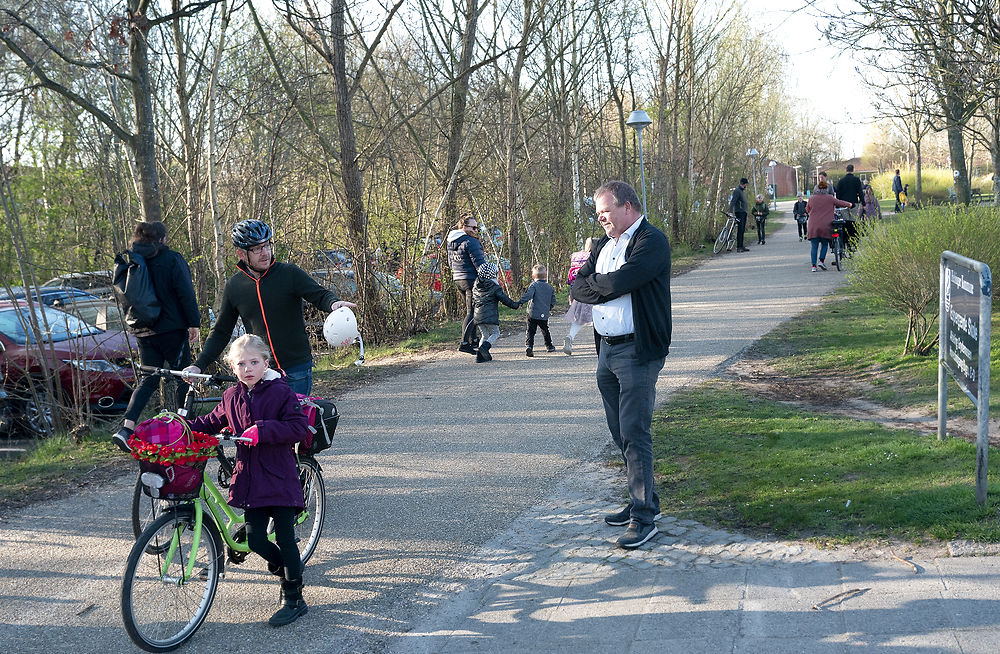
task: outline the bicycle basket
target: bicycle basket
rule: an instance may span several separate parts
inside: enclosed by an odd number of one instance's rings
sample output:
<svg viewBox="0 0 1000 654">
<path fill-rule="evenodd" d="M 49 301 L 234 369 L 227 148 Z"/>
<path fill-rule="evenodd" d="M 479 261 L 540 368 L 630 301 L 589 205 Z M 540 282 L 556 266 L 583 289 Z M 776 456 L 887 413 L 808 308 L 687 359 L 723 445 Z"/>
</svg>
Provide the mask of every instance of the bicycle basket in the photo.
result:
<svg viewBox="0 0 1000 654">
<path fill-rule="evenodd" d="M 207 460 L 213 456 L 218 442 L 214 437 L 192 431 L 184 419 L 176 414 L 165 412 L 139 424 L 129 442 L 132 456 L 140 462 L 140 471 L 156 473 L 165 479 L 165 483 L 160 489 L 150 489 L 144 485 L 144 492 L 151 496 L 173 500 L 194 498 L 199 493 L 203 479 L 203 473 Z"/>
</svg>

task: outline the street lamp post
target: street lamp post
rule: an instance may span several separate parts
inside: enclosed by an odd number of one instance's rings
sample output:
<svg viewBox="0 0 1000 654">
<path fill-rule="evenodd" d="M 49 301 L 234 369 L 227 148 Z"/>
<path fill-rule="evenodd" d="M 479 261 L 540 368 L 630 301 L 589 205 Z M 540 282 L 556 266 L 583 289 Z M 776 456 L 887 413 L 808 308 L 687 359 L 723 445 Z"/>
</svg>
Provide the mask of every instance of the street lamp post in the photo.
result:
<svg viewBox="0 0 1000 654">
<path fill-rule="evenodd" d="M 650 125 L 652 121 L 646 112 L 642 110 L 635 110 L 631 112 L 626 124 L 636 130 L 638 137 L 638 142 L 640 158 L 640 166 L 642 193 L 643 215 L 646 216 L 646 195 L 644 171 L 643 149 L 642 142 L 642 132 L 644 128 Z"/>
<path fill-rule="evenodd" d="M 753 178 L 754 188 L 754 196 L 758 195 L 755 163 L 755 159 L 759 156 L 759 152 L 754 148 L 750 148 L 747 152 L 747 156 L 750 160 L 751 168 L 751 177 Z"/>
<path fill-rule="evenodd" d="M 769 162 L 770 174 L 770 181 L 772 193 L 772 198 L 774 209 L 777 209 L 776 201 L 777 193 L 777 186 L 775 170 L 776 163 L 773 159 Z"/>
<path fill-rule="evenodd" d="M 800 193 L 799 188 L 798 169 L 802 167 L 801 165 L 795 165 L 793 166 L 795 173 L 795 187 L 796 197 Z"/>
</svg>

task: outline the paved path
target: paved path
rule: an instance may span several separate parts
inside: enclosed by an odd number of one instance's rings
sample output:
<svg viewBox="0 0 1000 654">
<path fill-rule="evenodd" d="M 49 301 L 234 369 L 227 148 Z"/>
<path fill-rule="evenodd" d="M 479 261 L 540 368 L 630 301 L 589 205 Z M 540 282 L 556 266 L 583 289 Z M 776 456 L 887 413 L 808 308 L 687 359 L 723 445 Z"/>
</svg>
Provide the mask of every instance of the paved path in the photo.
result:
<svg viewBox="0 0 1000 654">
<path fill-rule="evenodd" d="M 613 548 L 617 531 L 601 526 L 599 514 L 622 501 L 622 481 L 604 465 L 608 437 L 593 376 L 596 361 L 592 343 L 578 337 L 578 353 L 525 356 L 518 336 L 499 342 L 493 363 L 478 365 L 467 355 L 448 353 L 416 370 L 344 395 L 337 403 L 343 415 L 336 446 L 322 458 L 331 509 L 319 549 L 305 572 L 310 613 L 293 626 L 276 631 L 262 624 L 274 609 L 276 586 L 257 559 L 229 569 L 208 621 L 183 651 L 220 651 L 239 639 L 241 651 L 361 652 L 544 651 L 824 652 L 879 645 L 890 651 L 977 651 L 977 643 L 997 643 L 996 560 L 989 558 L 919 561 L 920 575 L 893 559 L 862 562 L 795 544 L 760 542 L 667 517 L 659 523 L 665 533 L 640 552 L 625 553 Z M 131 538 L 126 514 L 132 479 L 124 478 L 107 488 L 79 493 L 5 517 L 0 524 L 0 651 L 132 651 L 118 615 L 118 586 Z M 747 254 L 726 254 L 673 281 L 675 340 L 657 388 L 661 401 L 677 388 L 711 377 L 761 335 L 815 303 L 842 280 L 840 272 L 808 273 L 808 250 L 790 224 Z M 815 612 L 812 604 L 856 586 L 868 591 Z M 557 344 L 567 325 L 554 322 Z"/>
</svg>

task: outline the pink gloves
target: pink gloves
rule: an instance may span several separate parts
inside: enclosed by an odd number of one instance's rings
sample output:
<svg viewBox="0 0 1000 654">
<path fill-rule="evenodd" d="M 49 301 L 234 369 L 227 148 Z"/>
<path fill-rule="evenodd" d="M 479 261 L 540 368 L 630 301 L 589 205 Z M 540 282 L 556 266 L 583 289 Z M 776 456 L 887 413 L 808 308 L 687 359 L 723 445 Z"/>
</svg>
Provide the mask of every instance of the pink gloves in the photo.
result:
<svg viewBox="0 0 1000 654">
<path fill-rule="evenodd" d="M 249 446 L 253 446 L 257 444 L 259 439 L 258 428 L 256 424 L 248 428 L 242 433 L 241 437 L 252 439 L 246 443 Z"/>
</svg>

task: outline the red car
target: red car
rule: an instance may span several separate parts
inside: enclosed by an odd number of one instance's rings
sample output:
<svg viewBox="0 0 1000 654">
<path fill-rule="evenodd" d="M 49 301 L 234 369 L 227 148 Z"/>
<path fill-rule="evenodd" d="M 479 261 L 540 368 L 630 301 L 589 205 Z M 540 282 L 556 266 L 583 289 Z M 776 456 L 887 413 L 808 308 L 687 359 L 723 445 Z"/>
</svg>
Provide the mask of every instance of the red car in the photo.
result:
<svg viewBox="0 0 1000 654">
<path fill-rule="evenodd" d="M 63 405 L 87 406 L 93 413 L 115 413 L 124 411 L 132 392 L 134 374 L 130 364 L 131 354 L 124 332 L 102 330 L 81 320 L 75 316 L 44 305 L 33 304 L 34 315 L 44 336 L 41 348 L 35 343 L 28 322 L 30 315 L 27 304 L 22 301 L 0 301 L 0 374 L 8 399 L 6 410 L 23 429 L 34 435 L 45 435 L 51 432 L 53 423 L 51 402 L 42 379 L 44 362 L 57 373 L 59 400 Z M 32 385 L 36 393 L 29 392 Z"/>
</svg>

